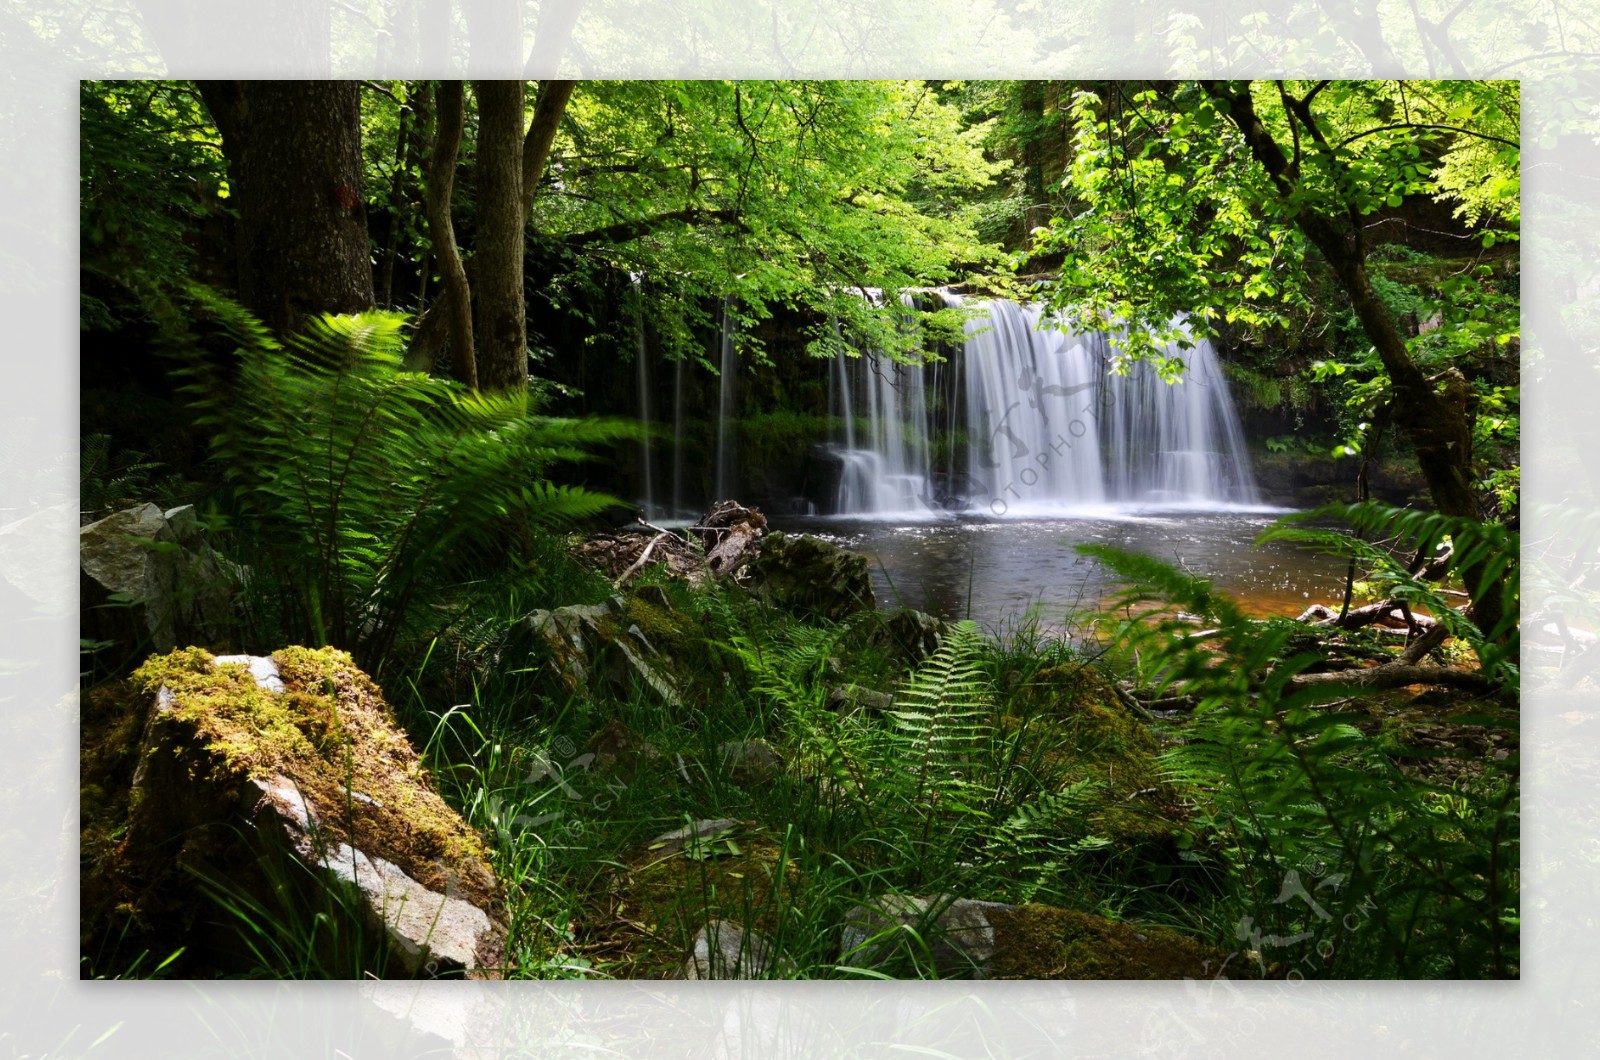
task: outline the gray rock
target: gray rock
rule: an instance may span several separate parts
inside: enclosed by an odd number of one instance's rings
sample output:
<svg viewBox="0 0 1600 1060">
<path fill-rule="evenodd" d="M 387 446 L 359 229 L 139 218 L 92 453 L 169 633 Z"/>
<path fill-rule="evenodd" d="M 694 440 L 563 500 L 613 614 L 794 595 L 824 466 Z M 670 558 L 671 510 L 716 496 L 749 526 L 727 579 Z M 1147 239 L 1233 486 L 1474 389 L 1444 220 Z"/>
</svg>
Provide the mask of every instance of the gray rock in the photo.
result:
<svg viewBox="0 0 1600 1060">
<path fill-rule="evenodd" d="M 841 962 L 861 967 L 875 968 L 900 953 L 931 956 L 936 972 L 942 977 L 981 978 L 988 976 L 995 953 L 995 929 L 990 917 L 994 911 L 1009 911 L 1017 908 L 1003 903 L 941 897 L 929 898 L 890 894 L 848 911 L 841 933 Z M 926 946 L 919 946 L 909 932 L 914 932 Z"/>
<path fill-rule="evenodd" d="M 681 699 L 669 678 L 644 657 L 656 654 L 637 627 L 626 625 L 621 596 L 597 605 L 573 605 L 549 611 L 538 609 L 519 621 L 518 627 L 546 649 L 566 686 L 574 692 L 589 687 L 592 675 L 603 675 L 618 696 L 629 696 L 635 681 L 668 706 L 682 707 Z"/>
<path fill-rule="evenodd" d="M 827 693 L 827 703 L 830 709 L 843 718 L 853 715 L 859 711 L 880 712 L 890 709 L 893 705 L 893 695 L 854 684 L 831 687 Z"/>
<path fill-rule="evenodd" d="M 766 741 L 759 739 L 726 742 L 717 748 L 717 757 L 734 782 L 741 785 L 757 785 L 769 782 L 782 773 L 784 763 L 782 758 Z"/>
<path fill-rule="evenodd" d="M 82 636 L 132 645 L 147 644 L 160 653 L 187 644 L 211 644 L 229 639 L 232 621 L 231 594 L 235 570 L 208 546 L 191 505 L 164 512 L 152 503 L 119 512 L 79 529 Z"/>
<path fill-rule="evenodd" d="M 871 625 L 868 642 L 893 654 L 907 664 L 915 666 L 937 652 L 945 634 L 945 623 L 930 615 L 910 608 L 896 608 L 881 614 L 882 621 Z"/>
<path fill-rule="evenodd" d="M 696 933 L 691 952 L 680 971 L 679 977 L 688 980 L 747 980 L 795 977 L 795 968 L 791 962 L 781 957 L 774 946 L 760 934 L 730 921 L 713 919 Z"/>
</svg>

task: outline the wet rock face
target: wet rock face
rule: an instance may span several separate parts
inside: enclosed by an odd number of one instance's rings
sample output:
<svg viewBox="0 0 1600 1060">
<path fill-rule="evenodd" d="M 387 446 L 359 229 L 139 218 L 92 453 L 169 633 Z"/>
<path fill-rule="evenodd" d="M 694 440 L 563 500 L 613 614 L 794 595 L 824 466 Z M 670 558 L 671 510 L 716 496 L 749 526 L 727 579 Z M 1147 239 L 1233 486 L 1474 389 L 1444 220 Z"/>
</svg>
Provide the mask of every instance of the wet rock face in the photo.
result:
<svg viewBox="0 0 1600 1060">
<path fill-rule="evenodd" d="M 170 651 L 179 644 L 220 642 L 228 638 L 232 623 L 231 588 L 236 571 L 207 544 L 192 505 L 164 511 L 152 503 L 118 512 L 80 529 L 80 581 L 83 637 L 131 645 L 147 644 L 156 651 Z M 132 603 L 119 604 L 113 596 Z"/>
<path fill-rule="evenodd" d="M 837 621 L 860 611 L 876 609 L 876 604 L 866 558 L 814 537 L 771 532 L 762 539 L 760 555 L 751 564 L 751 581 L 754 591 L 774 605 L 796 613 Z"/>
<path fill-rule="evenodd" d="M 266 863 L 298 863 L 290 876 L 346 896 L 332 907 L 358 919 L 331 934 L 336 940 L 365 937 L 379 966 L 360 970 L 383 976 L 496 976 L 505 964 L 504 892 L 489 865 L 483 840 L 440 797 L 406 737 L 395 724 L 377 689 L 343 651 L 289 648 L 268 657 L 216 657 L 194 648 L 151 659 L 134 678 L 150 699 L 133 780 L 127 834 L 110 867 L 130 890 L 154 889 L 169 907 L 182 906 L 190 877 L 177 866 L 202 867 L 228 890 L 250 895 L 280 892 L 281 879 L 261 878 Z M 333 965 L 349 969 L 346 953 L 332 957 Z"/>
</svg>

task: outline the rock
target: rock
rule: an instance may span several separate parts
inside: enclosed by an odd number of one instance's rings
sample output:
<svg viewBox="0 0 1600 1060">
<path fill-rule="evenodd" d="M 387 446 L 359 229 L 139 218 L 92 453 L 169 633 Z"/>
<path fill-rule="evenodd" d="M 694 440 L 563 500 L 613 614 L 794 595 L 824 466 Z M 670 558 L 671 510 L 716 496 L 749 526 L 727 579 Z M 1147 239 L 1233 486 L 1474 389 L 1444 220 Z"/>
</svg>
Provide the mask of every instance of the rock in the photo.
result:
<svg viewBox="0 0 1600 1060">
<path fill-rule="evenodd" d="M 717 748 L 717 757 L 734 782 L 741 785 L 759 785 L 769 782 L 782 772 L 784 764 L 782 757 L 765 741 L 760 739 L 725 742 Z"/>
<path fill-rule="evenodd" d="M 889 610 L 881 615 L 882 622 L 871 624 L 868 643 L 894 655 L 910 666 L 916 666 L 937 651 L 945 634 L 945 625 L 941 620 L 920 611 L 903 607 Z"/>
<path fill-rule="evenodd" d="M 762 541 L 760 553 L 751 565 L 751 581 L 755 592 L 773 605 L 801 614 L 838 621 L 860 611 L 876 609 L 876 604 L 866 558 L 815 537 L 771 532 Z"/>
<path fill-rule="evenodd" d="M 276 902 L 314 900 L 318 895 L 285 898 L 281 877 L 262 873 L 263 858 L 297 861 L 320 888 L 345 888 L 351 901 L 325 905 L 342 913 L 354 909 L 367 933 L 381 940 L 384 962 L 363 974 L 496 977 L 505 965 L 504 897 L 481 837 L 443 802 L 377 689 L 343 651 L 287 648 L 269 657 L 217 657 L 193 648 L 150 659 L 134 677 L 151 698 L 133 779 L 126 838 L 113 865 L 132 894 L 142 887 L 181 891 L 190 877 L 179 865 L 222 876 L 228 888 Z M 328 934 L 341 942 L 362 933 L 353 923 Z M 181 907 L 193 900 L 169 892 L 167 905 Z M 239 828 L 240 814 L 254 827 Z"/>
<path fill-rule="evenodd" d="M 181 643 L 216 643 L 229 639 L 232 625 L 231 589 L 236 570 L 208 546 L 192 505 L 164 512 L 152 503 L 119 512 L 79 529 L 82 637 L 133 646 L 146 645 L 167 653 Z"/>
<path fill-rule="evenodd" d="M 989 918 L 992 911 L 1011 908 L 999 903 L 947 898 L 921 898 L 890 893 L 871 903 L 856 906 L 847 913 L 841 935 L 841 963 L 874 968 L 899 953 L 914 952 L 920 964 L 924 953 L 912 937 L 897 929 L 910 929 L 920 936 L 939 976 L 950 978 L 985 978 L 995 951 L 995 933 Z"/>
<path fill-rule="evenodd" d="M 725 819 L 703 819 L 657 836 L 646 848 L 652 856 L 662 857 L 699 844 L 707 844 L 742 827 L 741 821 Z"/>
<path fill-rule="evenodd" d="M 1032 903 L 1017 905 L 943 897 L 935 899 L 887 895 L 872 903 L 855 907 L 848 914 L 841 934 L 842 962 L 872 969 L 905 952 L 931 957 L 937 975 L 952 978 L 1107 979 L 1178 979 L 1252 976 L 1259 969 L 1248 963 L 1233 964 L 1230 954 L 1164 928 L 1137 926 L 1085 913 Z M 926 943 L 925 949 L 898 928 L 914 930 Z"/>
<path fill-rule="evenodd" d="M 617 697 L 631 696 L 635 682 L 668 706 L 681 707 L 682 701 L 668 676 L 646 659 L 646 654 L 657 655 L 646 635 L 627 619 L 625 601 L 619 596 L 597 605 L 573 605 L 549 611 L 536 610 L 518 622 L 516 627 L 543 646 L 566 687 L 575 692 L 590 688 L 592 674 L 603 674 Z"/>
<path fill-rule="evenodd" d="M 767 939 L 754 930 L 747 930 L 732 921 L 713 919 L 696 933 L 689 956 L 685 961 L 679 977 L 688 980 L 747 980 L 795 977 L 794 965 L 781 957 Z"/>
<path fill-rule="evenodd" d="M 854 684 L 830 687 L 827 692 L 827 703 L 830 709 L 842 717 L 848 717 L 862 710 L 878 712 L 889 710 L 893 705 L 893 696 L 887 693 L 877 691 Z"/>
<path fill-rule="evenodd" d="M 585 751 L 592 756 L 591 767 L 599 772 L 633 773 L 643 762 L 653 761 L 661 757 L 660 751 L 653 745 L 640 737 L 622 722 L 613 720 L 593 734 L 585 744 Z"/>
</svg>

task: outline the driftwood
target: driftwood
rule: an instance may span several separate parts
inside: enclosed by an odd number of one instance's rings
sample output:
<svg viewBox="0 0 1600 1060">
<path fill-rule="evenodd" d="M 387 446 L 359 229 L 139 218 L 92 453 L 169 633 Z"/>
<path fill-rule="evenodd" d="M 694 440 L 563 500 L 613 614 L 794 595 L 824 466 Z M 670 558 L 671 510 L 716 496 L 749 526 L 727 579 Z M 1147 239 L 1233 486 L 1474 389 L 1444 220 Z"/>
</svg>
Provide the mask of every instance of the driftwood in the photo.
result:
<svg viewBox="0 0 1600 1060">
<path fill-rule="evenodd" d="M 747 508 L 734 500 L 718 501 L 690 530 L 698 533 L 705 552 L 707 567 L 713 576 L 722 577 L 735 572 L 756 555 L 759 540 L 764 533 L 767 523 L 759 509 Z"/>
<path fill-rule="evenodd" d="M 597 534 L 573 546 L 572 552 L 579 560 L 603 572 L 613 579 L 613 588 L 620 588 L 650 561 L 664 564 L 669 575 L 694 582 L 704 579 L 705 573 L 702 557 L 696 545 L 677 533 L 659 530 L 653 535 L 637 533 Z"/>
<path fill-rule="evenodd" d="M 1321 604 L 1314 604 L 1298 617 L 1298 621 L 1319 626 L 1329 626 L 1341 629 L 1352 630 L 1374 625 L 1414 632 L 1426 631 L 1436 626 L 1438 621 L 1430 616 L 1412 613 L 1405 601 L 1387 600 L 1351 609 L 1341 618 L 1336 610 Z"/>
<path fill-rule="evenodd" d="M 1442 686 L 1487 693 L 1495 690 L 1495 685 L 1479 673 L 1442 667 L 1422 666 L 1401 661 L 1370 668 L 1295 675 L 1288 683 L 1292 689 L 1303 689 L 1332 686 L 1353 690 L 1378 691 L 1417 684 Z"/>
<path fill-rule="evenodd" d="M 734 573 L 756 556 L 767 521 L 759 511 L 728 500 L 715 505 L 688 531 L 672 531 L 640 520 L 638 525 L 654 534 L 636 532 L 596 534 L 572 546 L 575 557 L 611 577 L 614 589 L 620 589 L 649 563 L 663 563 L 669 576 L 697 584 Z"/>
</svg>

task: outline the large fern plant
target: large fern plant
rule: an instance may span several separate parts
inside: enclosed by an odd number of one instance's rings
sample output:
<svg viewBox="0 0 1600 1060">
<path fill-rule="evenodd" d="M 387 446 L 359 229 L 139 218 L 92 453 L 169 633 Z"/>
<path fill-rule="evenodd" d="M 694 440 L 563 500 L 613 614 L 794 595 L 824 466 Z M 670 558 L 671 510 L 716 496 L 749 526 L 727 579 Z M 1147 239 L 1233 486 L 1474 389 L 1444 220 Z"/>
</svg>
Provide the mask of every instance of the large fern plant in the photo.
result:
<svg viewBox="0 0 1600 1060">
<path fill-rule="evenodd" d="M 213 430 L 213 454 L 239 503 L 241 533 L 248 535 L 257 617 L 263 637 L 326 643 L 349 649 L 370 669 L 378 669 L 408 628 L 438 621 L 418 605 L 502 562 L 517 538 L 553 524 L 599 513 L 613 499 L 575 487 L 552 485 L 546 477 L 554 464 L 585 458 L 587 447 L 623 438 L 631 428 L 613 421 L 558 419 L 539 415 L 537 392 L 475 393 L 451 382 L 404 370 L 404 317 L 384 312 L 322 317 L 282 345 L 239 308 L 213 296 L 206 302 L 236 346 L 236 363 L 222 373 L 193 363 L 187 388 L 199 422 Z"/>
<path fill-rule="evenodd" d="M 1447 785 L 1401 765 L 1429 752 L 1386 735 L 1348 688 L 1299 685 L 1293 679 L 1322 657 L 1294 651 L 1299 623 L 1253 621 L 1204 582 L 1155 560 L 1095 545 L 1079 548 L 1109 567 L 1128 587 L 1119 604 L 1131 614 L 1119 635 L 1159 686 L 1176 686 L 1198 703 L 1183 744 L 1165 755 L 1171 781 L 1192 794 L 1191 828 L 1221 863 L 1237 894 L 1235 935 L 1249 952 L 1313 976 L 1484 977 L 1517 974 L 1518 795 L 1516 755 L 1486 755 L 1469 777 Z M 1515 747 L 1515 705 L 1487 698 L 1457 707 L 1456 721 L 1507 734 L 1506 747 Z M 1514 688 L 1514 668 L 1476 628 L 1462 620 L 1461 632 L 1486 655 L 1487 671 Z M 1402 569 L 1390 569 L 1391 589 L 1413 593 L 1418 602 L 1444 603 Z M 1209 628 L 1200 632 L 1182 613 L 1201 617 Z"/>
</svg>

